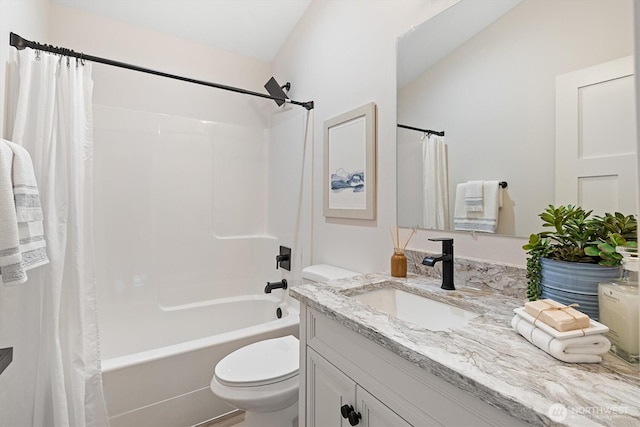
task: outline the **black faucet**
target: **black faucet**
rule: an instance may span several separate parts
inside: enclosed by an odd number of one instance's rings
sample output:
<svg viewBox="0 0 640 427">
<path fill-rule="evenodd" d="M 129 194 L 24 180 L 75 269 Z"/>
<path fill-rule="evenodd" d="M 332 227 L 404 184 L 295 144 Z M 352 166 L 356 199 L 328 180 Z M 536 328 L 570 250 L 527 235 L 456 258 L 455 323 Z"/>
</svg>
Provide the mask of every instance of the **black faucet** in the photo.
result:
<svg viewBox="0 0 640 427">
<path fill-rule="evenodd" d="M 454 261 L 453 238 L 434 238 L 428 240 L 433 241 L 442 241 L 442 254 L 435 256 L 428 256 L 423 259 L 422 264 L 432 267 L 439 261 L 443 262 L 442 271 L 442 284 L 441 288 L 445 290 L 455 290 L 454 281 Z"/>
<path fill-rule="evenodd" d="M 267 282 L 267 284 L 265 288 L 265 293 L 271 293 L 272 290 L 277 289 L 287 289 L 288 285 L 286 279 L 283 279 L 279 282 Z"/>
</svg>

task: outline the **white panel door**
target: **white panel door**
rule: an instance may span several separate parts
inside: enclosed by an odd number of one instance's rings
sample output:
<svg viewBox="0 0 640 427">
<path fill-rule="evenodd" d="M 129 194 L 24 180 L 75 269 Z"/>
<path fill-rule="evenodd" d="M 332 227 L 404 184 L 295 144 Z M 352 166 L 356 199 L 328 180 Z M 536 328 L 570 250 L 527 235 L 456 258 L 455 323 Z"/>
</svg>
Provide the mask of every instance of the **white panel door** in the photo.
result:
<svg viewBox="0 0 640 427">
<path fill-rule="evenodd" d="M 628 215 L 636 213 L 637 195 L 635 93 L 632 56 L 612 61 L 558 76 L 556 80 L 556 144 L 555 177 L 556 185 L 555 204 L 577 204 L 599 215 L 608 212 L 618 211 Z M 544 168 L 539 169 L 545 174 Z"/>
</svg>

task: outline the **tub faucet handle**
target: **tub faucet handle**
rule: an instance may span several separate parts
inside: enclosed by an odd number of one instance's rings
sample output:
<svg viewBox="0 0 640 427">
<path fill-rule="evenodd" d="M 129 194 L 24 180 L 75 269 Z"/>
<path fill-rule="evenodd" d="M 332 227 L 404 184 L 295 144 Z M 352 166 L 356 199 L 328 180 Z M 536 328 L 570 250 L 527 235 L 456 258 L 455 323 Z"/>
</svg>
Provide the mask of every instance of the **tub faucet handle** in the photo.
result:
<svg viewBox="0 0 640 427">
<path fill-rule="evenodd" d="M 291 248 L 280 246 L 279 255 L 276 255 L 276 271 L 279 267 L 290 271 L 291 267 Z"/>
</svg>

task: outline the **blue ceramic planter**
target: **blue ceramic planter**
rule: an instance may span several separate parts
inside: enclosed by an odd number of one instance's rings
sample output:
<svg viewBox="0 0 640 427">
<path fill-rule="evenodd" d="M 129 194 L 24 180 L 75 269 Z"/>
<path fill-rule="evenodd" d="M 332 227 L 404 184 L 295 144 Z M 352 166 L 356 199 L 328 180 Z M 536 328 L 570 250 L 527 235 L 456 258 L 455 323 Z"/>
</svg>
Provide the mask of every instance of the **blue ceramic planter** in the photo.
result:
<svg viewBox="0 0 640 427">
<path fill-rule="evenodd" d="M 598 283 L 605 281 L 610 281 L 620 278 L 622 271 L 620 266 L 614 267 L 608 267 L 592 264 L 560 261 L 541 258 L 541 282 L 542 298 L 550 298 L 566 305 L 576 303 L 581 306 L 576 309 L 590 316 L 593 320 L 598 320 Z"/>
</svg>

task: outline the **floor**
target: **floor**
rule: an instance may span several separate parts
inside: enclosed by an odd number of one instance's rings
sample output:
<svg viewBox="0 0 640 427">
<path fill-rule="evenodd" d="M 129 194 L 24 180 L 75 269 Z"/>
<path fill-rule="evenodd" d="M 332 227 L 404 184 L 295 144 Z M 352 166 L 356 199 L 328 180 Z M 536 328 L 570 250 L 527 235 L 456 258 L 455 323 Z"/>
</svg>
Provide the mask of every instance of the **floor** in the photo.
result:
<svg viewBox="0 0 640 427">
<path fill-rule="evenodd" d="M 201 424 L 196 427 L 199 427 L 244 427 L 244 413 L 242 412 L 237 414 L 232 414 L 221 419 Z"/>
</svg>

